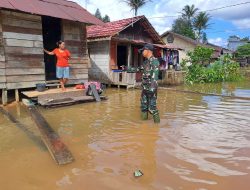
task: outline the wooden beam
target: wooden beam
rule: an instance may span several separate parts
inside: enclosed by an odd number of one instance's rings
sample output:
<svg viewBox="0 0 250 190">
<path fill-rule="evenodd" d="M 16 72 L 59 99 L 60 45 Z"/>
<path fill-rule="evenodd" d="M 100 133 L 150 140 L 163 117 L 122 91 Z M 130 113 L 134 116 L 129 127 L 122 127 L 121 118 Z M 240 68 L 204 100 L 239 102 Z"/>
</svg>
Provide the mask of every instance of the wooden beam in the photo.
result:
<svg viewBox="0 0 250 190">
<path fill-rule="evenodd" d="M 8 101 L 8 93 L 6 89 L 2 89 L 2 103 L 4 106 L 7 105 Z"/>
<path fill-rule="evenodd" d="M 49 124 L 33 104 L 27 103 L 27 101 L 22 102 L 26 105 L 32 118 L 35 123 L 41 134 L 41 136 L 53 159 L 55 160 L 57 164 L 62 165 L 70 163 L 74 161 L 74 159 L 71 153 L 63 142 L 59 136 L 55 131 Z"/>
<path fill-rule="evenodd" d="M 15 98 L 16 102 L 19 102 L 20 100 L 19 96 L 19 92 L 18 89 L 15 89 Z"/>
</svg>

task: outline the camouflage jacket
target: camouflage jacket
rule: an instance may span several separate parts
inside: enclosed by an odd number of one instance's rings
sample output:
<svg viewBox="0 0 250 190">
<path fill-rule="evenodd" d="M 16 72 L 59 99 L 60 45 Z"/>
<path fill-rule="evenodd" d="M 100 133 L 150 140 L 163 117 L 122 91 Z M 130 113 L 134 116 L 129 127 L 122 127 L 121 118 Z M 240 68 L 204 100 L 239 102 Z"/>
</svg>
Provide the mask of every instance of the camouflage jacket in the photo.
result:
<svg viewBox="0 0 250 190">
<path fill-rule="evenodd" d="M 142 75 L 142 86 L 143 90 L 145 90 L 155 92 L 157 90 L 158 84 L 157 82 L 159 74 L 159 62 L 157 58 L 153 57 L 152 57 L 145 61 L 141 67 Z"/>
</svg>

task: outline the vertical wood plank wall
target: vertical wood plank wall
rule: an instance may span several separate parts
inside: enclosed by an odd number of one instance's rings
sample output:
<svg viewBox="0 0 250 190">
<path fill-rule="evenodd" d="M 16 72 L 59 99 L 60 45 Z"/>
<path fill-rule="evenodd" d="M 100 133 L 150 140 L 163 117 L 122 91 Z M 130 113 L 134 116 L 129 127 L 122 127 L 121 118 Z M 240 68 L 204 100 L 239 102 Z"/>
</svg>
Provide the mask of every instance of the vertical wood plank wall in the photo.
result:
<svg viewBox="0 0 250 190">
<path fill-rule="evenodd" d="M 6 64 L 6 83 L 7 89 L 15 89 L 33 87 L 38 83 L 45 82 L 45 74 L 43 54 L 43 47 L 42 26 L 41 17 L 39 16 L 2 10 L 1 12 L 3 41 L 5 54 Z"/>
<path fill-rule="evenodd" d="M 3 42 L 2 24 L 2 16 L 0 11 L 0 89 L 2 89 L 6 88 L 6 83 L 5 68 L 6 63 L 5 62 L 5 56 Z"/>
<path fill-rule="evenodd" d="M 83 82 L 88 81 L 88 77 L 89 61 L 87 53 L 86 25 L 78 22 L 63 20 L 62 23 L 62 38 L 65 41 L 67 48 L 71 53 L 70 66 L 71 64 L 70 71 L 70 82 L 71 84 L 75 84 Z"/>
</svg>

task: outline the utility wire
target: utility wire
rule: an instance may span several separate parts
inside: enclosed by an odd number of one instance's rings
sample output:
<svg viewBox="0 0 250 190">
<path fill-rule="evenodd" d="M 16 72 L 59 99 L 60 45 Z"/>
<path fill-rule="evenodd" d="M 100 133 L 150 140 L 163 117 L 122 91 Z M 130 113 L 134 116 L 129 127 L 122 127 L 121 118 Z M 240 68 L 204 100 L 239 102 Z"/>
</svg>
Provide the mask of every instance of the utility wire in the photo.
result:
<svg viewBox="0 0 250 190">
<path fill-rule="evenodd" d="M 220 10 L 222 9 L 234 7 L 243 5 L 250 4 L 250 1 L 246 1 L 248 2 L 244 2 L 236 4 L 229 5 L 225 6 L 212 9 L 201 11 L 198 12 L 210 12 Z M 162 18 L 173 17 L 178 17 L 182 15 L 180 14 L 178 15 L 172 15 L 166 16 L 152 17 L 148 17 L 148 19 Z"/>
</svg>

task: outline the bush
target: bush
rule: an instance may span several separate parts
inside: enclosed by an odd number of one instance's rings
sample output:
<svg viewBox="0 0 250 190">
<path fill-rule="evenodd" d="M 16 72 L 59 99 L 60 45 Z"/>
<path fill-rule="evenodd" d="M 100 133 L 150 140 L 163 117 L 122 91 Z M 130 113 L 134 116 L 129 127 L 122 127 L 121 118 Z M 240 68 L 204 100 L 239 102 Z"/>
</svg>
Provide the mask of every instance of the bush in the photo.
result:
<svg viewBox="0 0 250 190">
<path fill-rule="evenodd" d="M 203 65 L 197 64 L 192 64 L 191 66 L 187 67 L 187 71 L 186 78 L 185 77 L 186 82 L 190 84 L 197 83 L 212 83 L 216 82 L 233 81 L 237 81 L 242 79 L 243 78 L 240 72 L 240 68 L 239 63 L 236 62 L 231 59 L 231 57 L 226 55 L 226 56 L 221 57 L 220 60 L 216 61 L 208 66 L 209 67 L 204 67 Z"/>
<path fill-rule="evenodd" d="M 250 57 L 250 44 L 249 43 L 238 47 L 237 51 L 236 52 L 236 57 L 242 58 L 249 57 Z"/>
<path fill-rule="evenodd" d="M 193 64 L 197 64 L 206 65 L 210 64 L 210 62 L 212 55 L 214 51 L 214 49 L 210 48 L 208 48 L 199 46 L 195 48 L 194 51 L 190 52 L 188 52 L 188 54 L 186 55 L 188 55 L 190 59 L 189 61 Z"/>
</svg>

